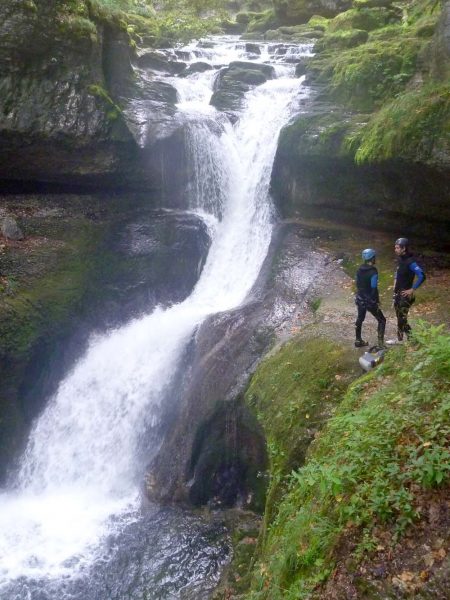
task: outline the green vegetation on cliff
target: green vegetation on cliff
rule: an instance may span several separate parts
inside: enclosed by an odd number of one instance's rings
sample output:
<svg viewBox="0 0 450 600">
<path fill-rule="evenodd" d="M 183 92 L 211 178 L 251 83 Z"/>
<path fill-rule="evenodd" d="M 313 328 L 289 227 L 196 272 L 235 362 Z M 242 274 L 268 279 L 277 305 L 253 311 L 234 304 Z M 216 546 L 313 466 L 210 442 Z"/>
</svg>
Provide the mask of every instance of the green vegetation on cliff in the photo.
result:
<svg viewBox="0 0 450 600">
<path fill-rule="evenodd" d="M 420 89 L 408 92 L 385 106 L 374 116 L 367 127 L 357 134 L 356 138 L 347 140 L 350 145 L 357 148 L 355 156 L 358 163 L 381 161 L 399 156 L 422 162 L 432 162 L 437 165 L 448 161 L 450 156 L 450 83 L 431 84 Z"/>
<path fill-rule="evenodd" d="M 111 23 L 129 33 L 131 44 L 147 44 L 155 46 L 163 46 L 205 35 L 209 33 L 216 28 L 223 14 L 219 0 L 197 0 L 188 2 L 187 0 L 165 0 L 158 3 L 154 3 L 148 0 L 63 0 L 59 9 L 60 21 L 63 28 L 82 37 L 86 35 L 96 39 L 97 33 L 96 22 Z"/>
<path fill-rule="evenodd" d="M 326 21 L 325 34 L 315 45 L 316 54 L 307 65 L 308 78 L 324 87 L 321 97 L 339 105 L 341 109 L 318 118 L 313 115 L 308 125 L 312 140 L 318 129 L 323 155 L 356 157 L 358 163 L 400 158 L 409 161 L 426 163 L 441 168 L 450 162 L 449 137 L 450 109 L 448 79 L 448 57 L 444 57 L 445 33 L 442 9 L 444 4 L 438 0 L 406 0 L 401 3 L 354 2 L 353 7 Z M 294 124 L 288 137 L 303 135 L 304 124 L 299 128 Z M 340 133 L 338 143 L 334 134 L 338 129 Z M 302 144 L 305 140 L 299 138 L 296 144 Z M 331 143 L 328 148 L 326 136 Z M 354 118 L 348 112 L 353 110 Z"/>
<path fill-rule="evenodd" d="M 271 486 L 283 487 L 279 475 L 291 464 L 289 460 L 298 438 L 291 435 L 311 428 L 315 438 L 308 452 L 305 464 L 284 478 L 285 493 L 274 502 L 273 493 L 269 495 L 265 529 L 262 534 L 252 576 L 251 599 L 290 600 L 308 598 L 332 573 L 341 550 L 355 572 L 360 561 L 387 542 L 379 539 L 384 528 L 389 527 L 391 544 L 399 540 L 411 526 L 422 518 L 421 496 L 427 491 L 448 485 L 450 477 L 450 406 L 449 399 L 450 361 L 450 336 L 437 327 L 423 326 L 417 330 L 414 344 L 389 352 L 384 364 L 375 371 L 355 381 L 349 388 L 342 402 L 321 432 L 314 431 L 314 423 L 321 406 L 329 407 L 340 400 L 341 387 L 339 374 L 333 384 L 333 364 L 338 355 L 335 349 L 323 347 L 318 355 L 307 356 L 316 341 L 303 345 L 292 343 L 290 353 L 294 350 L 294 360 L 286 362 L 286 349 L 277 354 L 257 371 L 247 396 L 257 409 L 267 427 L 272 458 Z M 353 540 L 346 550 L 341 549 L 349 537 Z M 327 365 L 326 356 L 333 357 Z M 324 597 L 319 590 L 317 598 Z"/>
</svg>

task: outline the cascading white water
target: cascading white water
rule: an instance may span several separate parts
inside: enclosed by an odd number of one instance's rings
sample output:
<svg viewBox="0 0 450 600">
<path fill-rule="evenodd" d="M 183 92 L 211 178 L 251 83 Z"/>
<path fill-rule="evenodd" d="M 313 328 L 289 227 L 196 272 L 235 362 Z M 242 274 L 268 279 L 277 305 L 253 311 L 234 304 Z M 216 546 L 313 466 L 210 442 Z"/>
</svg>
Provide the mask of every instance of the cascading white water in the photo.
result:
<svg viewBox="0 0 450 600">
<path fill-rule="evenodd" d="M 270 175 L 279 130 L 292 114 L 299 82 L 292 78 L 278 78 L 247 93 L 242 115 L 235 127 L 208 105 L 209 98 L 204 89 L 208 82 L 210 93 L 213 78 L 206 73 L 200 92 L 194 81 L 180 80 L 180 109 L 197 114 L 188 126 L 187 137 L 195 179 L 190 193 L 192 210 L 214 216 L 215 232 L 207 260 L 195 289 L 186 301 L 165 310 L 158 308 L 152 313 L 105 335 L 92 338 L 87 352 L 64 380 L 33 429 L 14 490 L 0 494 L 0 596 L 3 582 L 20 577 L 59 577 L 75 571 L 93 559 L 104 537 L 134 517 L 139 507 L 138 473 L 136 462 L 137 445 L 141 435 L 157 421 L 159 404 L 185 346 L 197 326 L 210 314 L 231 309 L 243 302 L 256 279 L 270 243 L 272 210 L 268 192 Z"/>
</svg>

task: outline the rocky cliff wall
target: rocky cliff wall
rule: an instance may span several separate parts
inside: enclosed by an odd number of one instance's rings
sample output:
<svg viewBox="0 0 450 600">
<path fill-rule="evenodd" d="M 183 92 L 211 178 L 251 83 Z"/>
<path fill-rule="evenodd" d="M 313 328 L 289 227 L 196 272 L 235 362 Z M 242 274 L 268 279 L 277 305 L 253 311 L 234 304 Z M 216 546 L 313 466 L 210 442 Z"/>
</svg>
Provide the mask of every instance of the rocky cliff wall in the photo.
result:
<svg viewBox="0 0 450 600">
<path fill-rule="evenodd" d="M 324 35 L 315 47 L 316 53 L 298 73 L 305 73 L 315 99 L 310 110 L 282 131 L 272 179 L 272 188 L 282 216 L 327 216 L 340 221 L 354 222 L 355 218 L 365 227 L 381 227 L 396 233 L 426 237 L 440 244 L 450 245 L 450 92 L 448 76 L 450 65 L 449 42 L 449 25 L 450 3 L 419 3 L 412 1 L 407 4 L 407 20 L 369 24 L 370 11 L 387 9 L 355 7 L 323 23 Z M 352 37 L 356 26 L 365 28 L 364 35 L 357 39 Z"/>
<path fill-rule="evenodd" d="M 40 182 L 55 182 L 68 186 L 162 191 L 165 185 L 168 205 L 180 204 L 180 190 L 183 186 L 183 137 L 182 126 L 173 120 L 176 92 L 171 86 L 153 79 L 151 73 L 143 86 L 142 73 L 135 64 L 137 60 L 125 23 L 117 14 L 99 10 L 98 5 L 89 1 L 76 3 L 76 12 L 68 0 L 50 3 L 40 0 L 13 0 L 0 6 L 0 161 L 0 180 Z M 167 165 L 180 164 L 179 175 L 173 176 L 167 186 Z M 140 129 L 145 125 L 147 134 L 143 140 Z"/>
</svg>

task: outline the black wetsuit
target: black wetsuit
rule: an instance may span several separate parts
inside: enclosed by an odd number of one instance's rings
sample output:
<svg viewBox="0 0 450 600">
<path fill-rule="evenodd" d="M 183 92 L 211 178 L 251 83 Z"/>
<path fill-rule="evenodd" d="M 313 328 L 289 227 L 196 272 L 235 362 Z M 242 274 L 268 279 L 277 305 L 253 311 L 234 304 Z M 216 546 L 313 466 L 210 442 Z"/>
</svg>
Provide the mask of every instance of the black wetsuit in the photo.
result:
<svg viewBox="0 0 450 600">
<path fill-rule="evenodd" d="M 355 297 L 355 302 L 358 310 L 357 319 L 355 324 L 356 330 L 356 340 L 360 342 L 362 327 L 367 311 L 371 313 L 376 319 L 378 323 L 378 340 L 381 345 L 383 342 L 386 323 L 386 319 L 383 314 L 379 306 L 378 279 L 378 272 L 375 266 L 365 263 L 360 266 L 356 275 L 356 283 L 357 291 Z"/>
<path fill-rule="evenodd" d="M 411 328 L 407 321 L 408 313 L 410 308 L 415 300 L 414 295 L 410 296 L 402 296 L 401 292 L 405 290 L 416 289 L 422 284 L 425 279 L 425 274 L 423 270 L 417 263 L 415 257 L 410 254 L 406 254 L 398 258 L 398 265 L 395 277 L 394 298 L 394 304 L 397 320 L 397 329 L 398 339 L 402 340 L 405 333 L 408 337 L 411 332 Z M 413 281 L 417 275 L 417 281 Z"/>
</svg>

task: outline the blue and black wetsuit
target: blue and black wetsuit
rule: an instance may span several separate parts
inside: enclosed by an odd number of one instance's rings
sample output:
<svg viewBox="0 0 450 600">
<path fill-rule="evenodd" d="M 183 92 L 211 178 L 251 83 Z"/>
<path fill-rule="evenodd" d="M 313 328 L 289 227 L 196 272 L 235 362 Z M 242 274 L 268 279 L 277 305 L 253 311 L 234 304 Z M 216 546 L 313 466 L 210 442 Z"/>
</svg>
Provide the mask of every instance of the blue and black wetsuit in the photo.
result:
<svg viewBox="0 0 450 600">
<path fill-rule="evenodd" d="M 402 296 L 402 291 L 412 289 L 416 289 L 424 282 L 426 277 L 423 269 L 419 266 L 415 257 L 410 254 L 405 254 L 398 258 L 398 265 L 395 277 L 394 298 L 394 306 L 397 318 L 397 327 L 398 339 L 402 340 L 405 333 L 408 337 L 412 331 L 407 321 L 408 312 L 415 300 L 415 296 Z"/>
<path fill-rule="evenodd" d="M 358 311 L 357 319 L 355 324 L 356 330 L 356 340 L 361 342 L 361 335 L 362 325 L 368 310 L 378 321 L 378 343 L 383 346 L 386 320 L 379 306 L 378 277 L 378 272 L 375 266 L 371 264 L 365 263 L 360 266 L 356 275 L 356 289 L 355 301 Z"/>
</svg>

